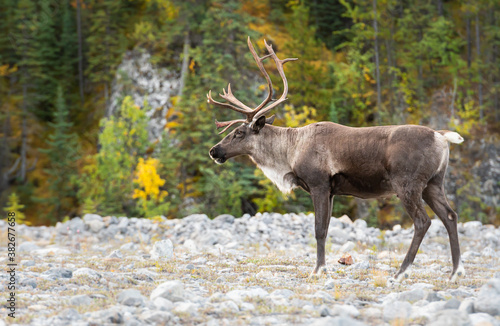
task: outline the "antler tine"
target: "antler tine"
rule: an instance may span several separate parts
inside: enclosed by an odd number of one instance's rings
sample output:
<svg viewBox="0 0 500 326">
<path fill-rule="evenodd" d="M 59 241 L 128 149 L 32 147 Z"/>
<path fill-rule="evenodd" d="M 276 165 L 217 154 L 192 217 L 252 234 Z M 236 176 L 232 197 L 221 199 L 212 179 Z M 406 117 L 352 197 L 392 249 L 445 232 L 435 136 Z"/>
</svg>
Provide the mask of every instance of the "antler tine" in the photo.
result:
<svg viewBox="0 0 500 326">
<path fill-rule="evenodd" d="M 288 58 L 280 60 L 275 53 L 271 45 L 264 41 L 266 47 L 270 55 L 276 63 L 277 69 L 283 81 L 284 88 L 281 97 L 276 101 L 269 105 L 263 109 L 255 110 L 253 119 L 256 119 L 270 111 L 270 110 L 286 100 L 286 97 L 288 93 L 288 84 L 283 68 L 283 66 L 286 62 L 298 60 L 298 58 Z"/>
<path fill-rule="evenodd" d="M 248 121 L 244 119 L 236 119 L 238 120 L 234 120 L 222 122 L 215 120 L 216 128 L 219 129 L 223 127 L 227 127 L 218 133 L 221 134 L 223 133 L 234 124 L 242 122 L 243 123 Z"/>
<path fill-rule="evenodd" d="M 227 94 L 225 89 L 223 89 L 223 94 L 219 94 L 219 96 L 231 103 L 239 107 L 248 113 L 252 112 L 253 110 L 244 104 L 235 97 L 232 93 L 230 83 L 228 85 L 228 89 Z"/>
<path fill-rule="evenodd" d="M 269 54 L 261 58 L 258 56 L 254 48 L 249 36 L 248 37 L 247 42 L 250 50 L 261 72 L 264 76 L 268 84 L 269 92 L 267 98 L 258 106 L 254 109 L 258 112 L 258 111 L 272 100 L 273 91 L 272 84 L 271 80 L 267 72 L 264 67 L 262 62 L 272 54 Z"/>
<path fill-rule="evenodd" d="M 217 129 L 225 127 L 219 134 L 224 132 L 233 125 L 237 123 L 250 123 L 265 114 L 285 100 L 288 93 L 288 83 L 283 68 L 284 64 L 289 61 L 297 60 L 297 58 L 289 58 L 282 60 L 279 59 L 270 45 L 265 41 L 264 42 L 269 54 L 262 57 L 258 56 L 249 37 L 248 37 L 247 42 L 250 50 L 261 72 L 268 83 L 269 93 L 262 103 L 254 109 L 252 109 L 241 102 L 233 94 L 229 83 L 227 90 L 223 89 L 223 94 L 218 94 L 224 99 L 230 103 L 224 103 L 216 101 L 212 98 L 211 89 L 207 95 L 208 103 L 214 104 L 220 106 L 225 107 L 244 114 L 247 119 L 241 119 L 222 122 L 215 121 Z M 283 81 L 284 87 L 283 93 L 278 100 L 272 100 L 273 93 L 272 82 L 266 70 L 263 65 L 263 61 L 269 57 L 272 57 L 277 67 L 279 73 Z"/>
<path fill-rule="evenodd" d="M 216 101 L 212 98 L 211 91 L 211 89 L 207 95 L 207 102 L 215 105 L 219 105 L 220 106 L 229 108 L 233 110 L 244 114 L 248 116 L 249 111 L 246 109 L 237 107 L 227 103 L 224 103 Z"/>
</svg>

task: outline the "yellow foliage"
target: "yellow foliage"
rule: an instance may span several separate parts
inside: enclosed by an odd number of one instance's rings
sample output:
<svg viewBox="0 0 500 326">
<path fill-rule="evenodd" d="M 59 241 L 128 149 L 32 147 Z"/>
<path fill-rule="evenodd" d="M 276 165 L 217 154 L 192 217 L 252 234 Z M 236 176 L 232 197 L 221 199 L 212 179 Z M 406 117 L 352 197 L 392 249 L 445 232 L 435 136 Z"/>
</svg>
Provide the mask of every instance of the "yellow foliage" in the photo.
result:
<svg viewBox="0 0 500 326">
<path fill-rule="evenodd" d="M 133 198 L 139 198 L 146 202 L 149 198 L 155 201 L 160 201 L 168 195 L 168 193 L 159 189 L 165 184 L 165 180 L 161 179 L 157 172 L 157 168 L 159 163 L 159 159 L 149 158 L 145 162 L 143 158 L 140 158 L 136 169 L 136 177 L 134 181 L 139 187 L 139 189 L 134 189 Z"/>
<path fill-rule="evenodd" d="M 7 76 L 12 73 L 16 72 L 17 70 L 17 66 L 9 67 L 9 65 L 7 64 L 3 65 L 0 65 L 0 77 Z"/>
<path fill-rule="evenodd" d="M 175 7 L 172 1 L 170 0 L 147 0 L 148 5 L 149 4 L 156 4 L 160 10 L 159 12 L 168 20 L 172 20 L 176 18 L 178 15 L 179 9 Z"/>
<path fill-rule="evenodd" d="M 318 121 L 316 119 L 317 115 L 317 110 L 314 108 L 306 106 L 302 106 L 299 111 L 302 113 L 297 113 L 294 107 L 290 105 L 285 105 L 285 115 L 286 125 L 289 127 L 297 127 L 307 125 Z"/>
<path fill-rule="evenodd" d="M 460 134 L 463 136 L 470 136 L 472 131 L 478 126 L 480 125 L 479 114 L 479 108 L 475 105 L 474 101 L 470 101 L 465 103 L 462 109 L 458 110 L 458 115 L 460 118 L 460 122 L 456 119 L 451 121 L 450 125 Z"/>
</svg>

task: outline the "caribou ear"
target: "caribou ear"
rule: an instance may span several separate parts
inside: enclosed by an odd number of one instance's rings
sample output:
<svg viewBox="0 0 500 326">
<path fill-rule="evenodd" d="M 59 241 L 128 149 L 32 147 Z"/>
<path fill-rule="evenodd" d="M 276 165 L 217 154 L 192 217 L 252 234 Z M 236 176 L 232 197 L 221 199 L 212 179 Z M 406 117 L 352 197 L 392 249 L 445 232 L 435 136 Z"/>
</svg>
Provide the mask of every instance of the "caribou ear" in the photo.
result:
<svg viewBox="0 0 500 326">
<path fill-rule="evenodd" d="M 266 118 L 266 124 L 272 125 L 275 119 L 275 115 L 270 116 L 272 117 Z"/>
<path fill-rule="evenodd" d="M 253 128 L 253 131 L 257 133 L 265 126 L 266 122 L 266 117 L 264 116 L 262 116 L 258 118 L 257 121 L 255 121 L 252 128 Z"/>
</svg>

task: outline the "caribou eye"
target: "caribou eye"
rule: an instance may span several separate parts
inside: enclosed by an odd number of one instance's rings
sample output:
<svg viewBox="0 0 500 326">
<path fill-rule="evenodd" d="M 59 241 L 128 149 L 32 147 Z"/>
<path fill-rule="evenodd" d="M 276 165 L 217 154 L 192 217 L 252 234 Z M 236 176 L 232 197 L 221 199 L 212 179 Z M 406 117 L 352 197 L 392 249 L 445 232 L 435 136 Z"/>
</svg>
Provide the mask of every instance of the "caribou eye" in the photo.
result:
<svg viewBox="0 0 500 326">
<path fill-rule="evenodd" d="M 235 133 L 235 136 L 238 137 L 243 137 L 244 134 L 245 133 L 239 130 L 238 129 Z"/>
</svg>

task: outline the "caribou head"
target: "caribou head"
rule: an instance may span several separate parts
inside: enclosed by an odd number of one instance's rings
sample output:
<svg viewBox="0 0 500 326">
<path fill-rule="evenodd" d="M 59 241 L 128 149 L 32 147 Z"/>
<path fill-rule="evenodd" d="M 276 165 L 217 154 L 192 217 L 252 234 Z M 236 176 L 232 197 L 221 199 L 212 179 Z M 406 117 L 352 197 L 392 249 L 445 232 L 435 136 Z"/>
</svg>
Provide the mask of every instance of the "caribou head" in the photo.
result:
<svg viewBox="0 0 500 326">
<path fill-rule="evenodd" d="M 288 83 L 282 66 L 289 61 L 297 60 L 297 58 L 288 58 L 281 61 L 275 53 L 271 45 L 264 41 L 265 46 L 269 54 L 262 57 L 258 56 L 248 36 L 247 44 L 260 70 L 264 76 L 268 84 L 269 93 L 262 103 L 253 109 L 244 104 L 235 97 L 231 90 L 231 85 L 229 84 L 227 90 L 223 89 L 223 94 L 218 94 L 229 103 L 224 103 L 216 101 L 212 98 L 211 91 L 207 94 L 208 103 L 231 109 L 245 115 L 247 119 L 240 119 L 221 122 L 217 121 L 215 122 L 217 129 L 224 128 L 220 133 L 221 135 L 232 126 L 239 123 L 243 123 L 230 133 L 210 150 L 210 156 L 216 163 L 220 164 L 224 163 L 227 159 L 240 155 L 251 155 L 257 143 L 256 139 L 259 135 L 262 128 L 267 124 L 272 124 L 274 120 L 274 116 L 267 118 L 265 116 L 269 111 L 280 104 L 285 101 L 288 93 Z M 263 65 L 263 61 L 270 57 L 273 59 L 277 67 L 277 69 L 283 81 L 284 89 L 281 97 L 277 100 L 272 100 L 273 92 L 273 88 L 271 80 Z"/>
</svg>

